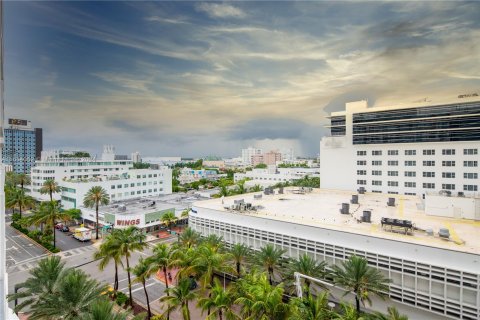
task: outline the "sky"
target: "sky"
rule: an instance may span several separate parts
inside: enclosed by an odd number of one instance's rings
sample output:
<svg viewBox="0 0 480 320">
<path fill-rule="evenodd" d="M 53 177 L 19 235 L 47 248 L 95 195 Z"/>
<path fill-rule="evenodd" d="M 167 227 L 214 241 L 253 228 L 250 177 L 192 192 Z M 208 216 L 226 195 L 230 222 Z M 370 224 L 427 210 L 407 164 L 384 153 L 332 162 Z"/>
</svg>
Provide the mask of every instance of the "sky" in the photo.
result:
<svg viewBox="0 0 480 320">
<path fill-rule="evenodd" d="M 367 99 L 370 106 L 412 102 L 424 98 L 440 99 L 480 90 L 480 2 L 277 2 L 233 1 L 229 2 L 145 1 L 122 2 L 42 1 L 5 1 L 5 116 L 31 120 L 34 127 L 44 128 L 44 149 L 81 149 L 100 154 L 103 144 L 114 144 L 119 155 L 138 151 L 144 156 L 171 156 L 198 157 L 210 155 L 239 156 L 243 147 L 256 146 L 266 149 L 293 148 L 296 155 L 313 156 L 318 155 L 320 138 L 328 133 L 326 116 L 331 112 L 343 110 L 346 102 Z"/>
</svg>

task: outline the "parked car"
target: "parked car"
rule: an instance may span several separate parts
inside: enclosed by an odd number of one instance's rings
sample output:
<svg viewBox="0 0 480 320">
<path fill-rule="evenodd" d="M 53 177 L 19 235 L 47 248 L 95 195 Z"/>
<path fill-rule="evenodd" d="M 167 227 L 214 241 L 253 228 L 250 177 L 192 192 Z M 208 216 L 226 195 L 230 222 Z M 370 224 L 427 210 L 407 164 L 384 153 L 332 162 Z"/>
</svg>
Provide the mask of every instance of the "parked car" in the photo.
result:
<svg viewBox="0 0 480 320">
<path fill-rule="evenodd" d="M 66 226 L 63 226 L 60 230 L 60 231 L 65 232 L 69 232 L 70 231 L 69 227 L 65 225 Z"/>
<path fill-rule="evenodd" d="M 60 230 L 64 227 L 63 223 L 58 223 L 55 225 L 55 229 L 59 229 Z"/>
</svg>

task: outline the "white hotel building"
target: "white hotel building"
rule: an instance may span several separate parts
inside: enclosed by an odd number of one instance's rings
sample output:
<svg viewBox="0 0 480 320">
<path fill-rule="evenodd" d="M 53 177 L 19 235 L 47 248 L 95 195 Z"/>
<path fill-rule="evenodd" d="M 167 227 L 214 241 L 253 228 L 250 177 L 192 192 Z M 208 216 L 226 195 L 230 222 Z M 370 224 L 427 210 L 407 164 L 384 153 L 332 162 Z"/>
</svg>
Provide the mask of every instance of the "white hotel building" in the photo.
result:
<svg viewBox="0 0 480 320">
<path fill-rule="evenodd" d="M 392 108 L 367 108 L 366 102 L 348 103 L 345 112 L 332 113 L 332 136 L 321 140 L 321 188 L 310 192 L 289 187 L 281 194 L 269 195 L 249 194 L 194 203 L 189 218 L 190 226 L 204 235 L 215 234 L 223 236 L 227 243 L 245 243 L 256 250 L 269 243 L 286 250 L 286 255 L 295 258 L 306 253 L 320 261 L 337 264 L 354 254 L 365 257 L 370 265 L 376 267 L 391 279 L 388 305 L 394 305 L 412 320 L 457 319 L 478 320 L 480 313 L 480 199 L 477 192 L 479 171 L 478 167 L 480 143 L 480 102 L 466 99 L 459 99 L 450 104 L 408 106 Z M 413 227 L 405 230 L 382 225 L 384 218 L 401 224 L 412 223 Z M 358 204 L 350 203 L 350 199 L 361 186 L 367 191 L 358 195 Z M 386 311 L 386 304 L 374 300 L 373 309 Z M 371 222 L 361 222 L 364 211 L 371 212 Z M 345 215 L 339 212 L 344 204 L 350 205 Z M 395 198 L 395 205 L 387 205 L 389 198 Z M 450 233 L 447 237 L 440 236 L 445 229 Z"/>
<path fill-rule="evenodd" d="M 331 136 L 323 138 L 320 143 L 321 175 L 321 187 L 329 189 L 356 190 L 362 187 L 368 191 L 394 194 L 419 195 L 445 190 L 457 195 L 462 193 L 468 195 L 477 194 L 479 185 L 480 113 L 480 100 L 478 96 L 476 101 L 470 98 L 457 99 L 450 103 L 437 104 L 427 103 L 404 106 L 367 108 L 367 101 L 347 103 L 345 111 L 331 113 Z"/>
<path fill-rule="evenodd" d="M 132 169 L 133 163 L 129 160 L 114 160 L 115 156 L 113 147 L 105 146 L 101 159 L 89 158 L 68 158 L 60 157 L 61 152 L 43 152 L 41 160 L 36 162 L 31 171 L 32 185 L 31 195 L 40 200 L 49 200 L 49 194 L 41 195 L 39 190 L 47 179 L 54 179 L 62 189 L 61 193 L 54 194 L 55 199 L 62 200 L 62 204 L 65 209 L 82 207 L 84 196 L 92 186 L 100 186 L 106 190 L 112 202 L 170 194 L 172 193 L 172 170 L 167 167 L 161 167 L 157 169 Z"/>
</svg>

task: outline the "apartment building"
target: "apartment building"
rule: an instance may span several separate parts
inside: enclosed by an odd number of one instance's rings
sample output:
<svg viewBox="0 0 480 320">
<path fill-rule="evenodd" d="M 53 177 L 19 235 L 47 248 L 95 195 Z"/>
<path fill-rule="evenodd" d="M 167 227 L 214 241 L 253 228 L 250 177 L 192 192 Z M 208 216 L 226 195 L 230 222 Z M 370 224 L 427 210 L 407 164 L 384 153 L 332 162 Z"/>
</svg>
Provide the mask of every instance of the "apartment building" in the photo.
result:
<svg viewBox="0 0 480 320">
<path fill-rule="evenodd" d="M 245 149 L 242 149 L 242 161 L 244 165 L 252 165 L 252 157 L 257 156 L 255 155 L 260 155 L 263 153 L 262 149 L 260 149 L 252 147 L 249 147 Z"/>
<path fill-rule="evenodd" d="M 319 168 L 303 168 L 299 167 L 289 168 L 278 168 L 274 165 L 270 165 L 265 169 L 253 169 L 244 173 L 234 173 L 234 183 L 247 178 L 246 185 L 247 187 L 251 187 L 255 185 L 259 185 L 263 187 L 268 187 L 280 183 L 291 182 L 295 180 L 301 179 L 307 176 L 310 177 L 319 177 Z"/>
<path fill-rule="evenodd" d="M 448 194 L 463 195 L 474 195 L 478 193 L 479 184 L 480 116 L 480 101 L 477 96 L 472 98 L 460 98 L 444 103 L 421 103 L 400 106 L 367 108 L 367 101 L 347 103 L 345 111 L 335 112 L 329 115 L 331 136 L 322 138 L 320 145 L 321 175 L 321 188 L 355 190 L 362 188 L 369 192 L 411 195 L 423 195 L 443 191 Z"/>
</svg>

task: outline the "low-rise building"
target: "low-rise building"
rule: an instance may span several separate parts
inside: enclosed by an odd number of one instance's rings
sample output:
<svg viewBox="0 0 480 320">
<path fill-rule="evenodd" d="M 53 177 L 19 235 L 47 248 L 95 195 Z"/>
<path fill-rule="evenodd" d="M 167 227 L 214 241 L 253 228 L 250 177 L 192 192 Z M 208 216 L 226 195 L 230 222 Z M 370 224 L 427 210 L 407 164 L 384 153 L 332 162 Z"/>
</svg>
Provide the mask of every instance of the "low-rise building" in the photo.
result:
<svg viewBox="0 0 480 320">
<path fill-rule="evenodd" d="M 319 177 L 319 168 L 303 168 L 299 167 L 291 168 L 277 168 L 272 165 L 265 169 L 253 169 L 244 173 L 234 173 L 234 183 L 247 178 L 246 184 L 247 188 L 255 185 L 259 185 L 263 187 L 266 187 L 274 185 L 278 183 L 292 182 L 296 180 L 304 178 L 305 176 L 312 177 Z"/>
<path fill-rule="evenodd" d="M 180 172 L 178 179 L 180 183 L 181 184 L 190 183 L 201 180 L 202 179 L 212 180 L 216 180 L 220 177 L 219 176 L 216 170 L 209 170 L 205 169 L 195 170 L 190 168 L 184 167 Z"/>
</svg>

